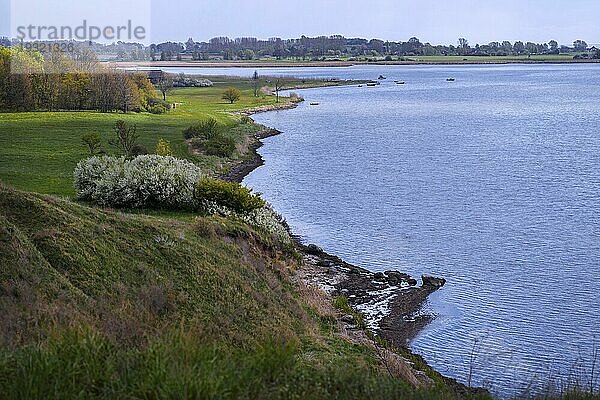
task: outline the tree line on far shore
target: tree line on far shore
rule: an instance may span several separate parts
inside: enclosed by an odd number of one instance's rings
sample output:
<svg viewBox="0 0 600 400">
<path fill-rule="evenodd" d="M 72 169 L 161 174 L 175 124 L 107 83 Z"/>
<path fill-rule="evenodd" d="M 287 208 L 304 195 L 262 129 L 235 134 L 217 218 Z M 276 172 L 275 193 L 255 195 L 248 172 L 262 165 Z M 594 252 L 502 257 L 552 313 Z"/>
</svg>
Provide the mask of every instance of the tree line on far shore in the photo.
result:
<svg viewBox="0 0 600 400">
<path fill-rule="evenodd" d="M 265 40 L 249 37 L 232 39 L 227 37 L 215 37 L 206 42 L 198 42 L 190 38 L 185 43 L 171 42 L 152 44 L 149 48 L 152 59 L 171 60 L 186 57 L 198 60 L 205 60 L 217 57 L 227 60 L 250 60 L 268 57 L 313 60 L 325 57 L 330 58 L 398 57 L 425 56 L 507 56 L 552 55 L 568 53 L 578 54 L 588 52 L 590 57 L 600 56 L 595 47 L 591 47 L 583 40 L 577 40 L 570 45 L 560 44 L 554 39 L 546 43 L 536 43 L 529 41 L 502 41 L 471 45 L 467 39 L 459 38 L 456 44 L 444 45 L 434 45 L 421 41 L 418 37 L 413 37 L 406 41 L 385 41 L 378 39 L 347 38 L 340 35 L 309 37 L 303 36 L 296 39 L 273 38 Z"/>
<path fill-rule="evenodd" d="M 157 97 L 155 88 L 144 74 L 105 69 L 97 64 L 94 54 L 84 53 L 71 57 L 59 51 L 43 55 L 37 51 L 14 47 L 0 47 L 0 111 L 7 111 L 94 110 L 103 112 L 124 111 L 147 111 L 159 113 L 166 112 L 170 107 Z"/>
</svg>

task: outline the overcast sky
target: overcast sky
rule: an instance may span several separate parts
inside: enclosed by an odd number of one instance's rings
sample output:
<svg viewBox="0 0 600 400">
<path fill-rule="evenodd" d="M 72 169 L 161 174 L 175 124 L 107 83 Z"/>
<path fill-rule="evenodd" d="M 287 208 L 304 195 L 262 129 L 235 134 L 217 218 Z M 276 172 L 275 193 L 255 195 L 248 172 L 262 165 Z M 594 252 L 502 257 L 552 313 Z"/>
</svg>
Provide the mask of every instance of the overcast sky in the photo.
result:
<svg viewBox="0 0 600 400">
<path fill-rule="evenodd" d="M 189 36 L 200 42 L 215 36 L 242 37 L 240 36 L 294 38 L 303 34 L 309 36 L 339 34 L 350 37 L 380 38 L 385 40 L 404 41 L 414 36 L 433 44 L 454 44 L 459 37 L 466 37 L 471 44 L 507 40 L 545 42 L 554 39 L 564 44 L 570 44 L 576 39 L 582 39 L 594 44 L 600 43 L 600 1 L 596 0 L 425 0 L 295 0 L 149 0 L 152 5 L 151 40 L 155 42 L 167 40 L 185 41 Z M 51 3 L 60 4 L 54 12 L 44 13 L 48 19 L 68 17 L 70 3 L 79 4 L 77 13 L 83 12 L 91 18 L 102 11 L 117 16 L 124 14 L 120 5 L 108 5 L 106 0 L 44 0 L 45 4 Z M 0 35 L 10 34 L 10 0 L 0 0 Z M 32 4 L 39 0 L 15 0 L 22 4 Z M 121 5 L 129 2 L 122 0 Z M 80 14 L 72 17 L 81 18 Z"/>
</svg>

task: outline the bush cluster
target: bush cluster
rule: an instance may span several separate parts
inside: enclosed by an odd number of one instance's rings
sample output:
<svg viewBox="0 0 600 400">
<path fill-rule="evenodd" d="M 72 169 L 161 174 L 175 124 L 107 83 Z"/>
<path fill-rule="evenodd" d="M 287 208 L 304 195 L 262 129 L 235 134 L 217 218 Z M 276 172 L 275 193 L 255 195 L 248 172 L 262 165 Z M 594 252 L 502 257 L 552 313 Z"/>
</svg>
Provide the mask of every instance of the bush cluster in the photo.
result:
<svg viewBox="0 0 600 400">
<path fill-rule="evenodd" d="M 120 207 L 147 207 L 171 209 L 196 209 L 198 205 L 194 195 L 197 183 L 201 179 L 202 174 L 199 168 L 190 162 L 170 157 L 164 157 L 156 155 L 145 155 L 130 159 L 123 157 L 92 157 L 79 163 L 74 172 L 74 184 L 78 199 L 86 201 L 91 201 L 103 206 Z"/>
<path fill-rule="evenodd" d="M 234 139 L 230 137 L 222 135 L 217 136 L 205 141 L 203 145 L 205 151 L 207 155 L 211 155 L 221 157 L 231 157 L 233 154 L 236 148 Z"/>
<path fill-rule="evenodd" d="M 74 172 L 74 182 L 77 198 L 84 201 L 90 201 L 103 206 L 122 208 L 148 208 L 198 210 L 226 215 L 232 212 L 243 214 L 252 212 L 265 206 L 265 202 L 256 194 L 239 184 L 205 178 L 199 168 L 190 162 L 169 156 L 145 155 L 130 159 L 125 157 L 95 156 L 80 162 Z"/>
<path fill-rule="evenodd" d="M 198 122 L 185 129 L 183 133 L 186 140 L 191 140 L 191 144 L 193 148 L 204 151 L 208 155 L 223 157 L 231 157 L 235 151 L 236 145 L 235 140 L 224 133 L 224 128 L 215 119 L 211 117 Z"/>
<path fill-rule="evenodd" d="M 150 98 L 147 103 L 146 108 L 149 113 L 156 114 L 164 114 L 171 110 L 171 105 L 170 103 L 158 98 Z"/>
<path fill-rule="evenodd" d="M 251 189 L 246 188 L 236 183 L 203 178 L 198 183 L 196 193 L 196 197 L 200 203 L 207 205 L 213 203 L 239 213 L 247 213 L 261 208 L 265 206 L 265 202 L 261 199 L 259 195 L 252 193 Z"/>
<path fill-rule="evenodd" d="M 185 129 L 183 133 L 186 140 L 197 138 L 200 139 L 208 140 L 220 134 L 222 130 L 221 126 L 214 118 L 210 117 L 200 121 L 192 125 Z"/>
</svg>

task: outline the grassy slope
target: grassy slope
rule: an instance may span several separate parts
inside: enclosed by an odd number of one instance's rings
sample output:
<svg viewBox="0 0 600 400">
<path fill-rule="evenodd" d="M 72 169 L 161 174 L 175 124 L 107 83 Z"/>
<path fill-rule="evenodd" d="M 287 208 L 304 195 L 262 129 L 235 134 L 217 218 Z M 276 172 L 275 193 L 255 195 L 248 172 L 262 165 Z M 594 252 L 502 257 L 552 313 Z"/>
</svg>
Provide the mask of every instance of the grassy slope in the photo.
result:
<svg viewBox="0 0 600 400">
<path fill-rule="evenodd" d="M 153 152 L 159 137 L 169 140 L 177 157 L 190 159 L 209 170 L 217 170 L 222 167 L 223 161 L 216 157 L 190 155 L 187 146 L 182 138 L 182 130 L 200 118 L 211 116 L 225 124 L 234 124 L 235 120 L 228 112 L 254 107 L 275 104 L 275 98 L 268 96 L 254 97 L 248 82 L 219 79 L 212 88 L 195 88 L 174 90 L 168 97 L 169 102 L 181 103 L 176 110 L 166 115 L 77 112 L 0 113 L 0 180 L 25 190 L 68 196 L 73 195 L 72 180 L 72 172 L 78 161 L 86 157 L 87 151 L 81 142 L 81 134 L 92 131 L 99 132 L 104 136 L 104 147 L 107 152 L 115 152 L 107 143 L 108 138 L 112 133 L 112 128 L 116 120 L 123 119 L 137 126 L 138 131 L 141 135 L 140 142 Z M 227 104 L 220 98 L 225 88 L 233 85 L 242 90 L 242 98 L 234 104 Z"/>
<path fill-rule="evenodd" d="M 342 339 L 334 320 L 307 306 L 287 277 L 297 264 L 291 250 L 279 246 L 263 234 L 237 222 L 214 217 L 172 218 L 165 216 L 133 215 L 87 207 L 54 197 L 25 193 L 0 184 L 0 314 L 3 318 L 0 330 L 0 392 L 3 398 L 210 398 L 390 398 L 440 398 L 441 393 L 415 393 L 402 382 L 384 373 L 373 351 Z"/>
</svg>

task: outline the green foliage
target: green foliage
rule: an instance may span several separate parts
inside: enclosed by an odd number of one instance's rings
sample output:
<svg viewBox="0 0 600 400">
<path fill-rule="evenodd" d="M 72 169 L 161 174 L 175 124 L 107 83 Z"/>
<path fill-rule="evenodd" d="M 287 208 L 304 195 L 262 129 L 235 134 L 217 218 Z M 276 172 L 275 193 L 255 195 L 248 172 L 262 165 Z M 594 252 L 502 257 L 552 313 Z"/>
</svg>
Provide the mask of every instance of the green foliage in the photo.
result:
<svg viewBox="0 0 600 400">
<path fill-rule="evenodd" d="M 43 56 L 38 52 L 25 50 L 17 46 L 12 48 L 0 48 L 0 110 L 11 111 L 72 110 L 98 110 L 104 112 L 120 110 L 125 112 L 142 110 L 148 98 L 156 96 L 154 88 L 143 74 L 119 71 L 97 71 L 93 66 L 96 62 L 95 56 L 84 49 L 79 49 L 77 61 L 63 52 L 55 51 Z"/>
<path fill-rule="evenodd" d="M 222 99 L 228 101 L 232 104 L 240 99 L 241 95 L 241 93 L 237 88 L 231 87 L 227 88 L 223 94 Z"/>
<path fill-rule="evenodd" d="M 161 99 L 155 98 L 149 98 L 147 102 L 146 109 L 149 113 L 158 115 L 168 113 L 171 109 L 171 104 Z"/>
<path fill-rule="evenodd" d="M 236 148 L 234 139 L 224 135 L 220 134 L 216 136 L 211 138 L 204 143 L 204 148 L 207 155 L 211 155 L 221 157 L 231 157 L 233 154 Z"/>
<path fill-rule="evenodd" d="M 416 400 L 452 399 L 457 397 L 434 389 L 416 391 L 401 381 L 363 362 L 366 356 L 351 348 L 351 344 L 335 341 L 336 350 L 320 348 L 312 352 L 303 352 L 301 348 L 293 343 L 266 341 L 258 346 L 246 349 L 219 344 L 203 343 L 183 333 L 173 333 L 158 340 L 153 340 L 144 348 L 120 346 L 98 335 L 85 332 L 67 332 L 52 338 L 42 346 L 28 347 L 15 351 L 0 351 L 0 389 L 6 398 L 17 399 L 92 398 L 211 399 L 320 400 L 393 399 Z"/>
<path fill-rule="evenodd" d="M 173 156 L 173 152 L 170 146 L 170 142 L 162 138 L 158 141 L 156 148 L 155 153 L 156 154 L 160 156 Z"/>
<path fill-rule="evenodd" d="M 198 184 L 196 190 L 196 198 L 200 201 L 211 203 L 215 203 L 219 205 L 224 206 L 234 211 L 242 213 L 247 213 L 265 206 L 265 203 L 258 194 L 253 194 L 251 189 L 246 188 L 237 183 L 208 179 L 201 179 Z"/>
<path fill-rule="evenodd" d="M 164 114 L 168 112 L 168 108 L 167 108 L 162 105 L 152 105 L 154 106 L 149 106 L 148 105 L 147 110 L 149 113 L 159 115 Z"/>
<path fill-rule="evenodd" d="M 115 138 L 111 139 L 109 143 L 120 150 L 124 154 L 130 156 L 139 155 L 138 152 L 143 149 L 135 145 L 140 136 L 137 132 L 137 129 L 135 125 L 131 125 L 123 120 L 119 120 L 114 124 L 113 130 L 115 134 Z"/>
<path fill-rule="evenodd" d="M 194 138 L 198 138 L 208 140 L 218 135 L 222 130 L 222 128 L 215 118 L 211 117 L 208 117 L 186 128 L 183 133 L 186 140 Z"/>
<path fill-rule="evenodd" d="M 332 322 L 311 309 L 309 313 L 283 271 L 275 266 L 291 261 L 285 258 L 272 258 L 274 251 L 261 251 L 264 245 L 252 228 L 229 219 L 181 214 L 135 215 L 90 208 L 54 197 L 19 192 L 0 185 L 0 312 L 0 397 L 9 399 L 134 398 L 171 399 L 175 398 L 252 399 L 458 399 L 462 397 L 439 388 L 413 389 L 389 374 L 371 348 L 344 340 L 331 328 Z M 567 395 L 571 399 L 593 399 L 585 395 Z M 322 336 L 314 336 L 320 325 L 326 325 Z M 228 235 L 244 230 L 232 240 Z"/>
<path fill-rule="evenodd" d="M 333 302 L 333 306 L 349 315 L 353 316 L 357 327 L 361 329 L 366 329 L 367 327 L 363 315 L 357 312 L 349 305 L 348 300 L 345 296 L 336 296 Z"/>
<path fill-rule="evenodd" d="M 131 148 L 129 154 L 131 157 L 135 157 L 149 154 L 149 150 L 148 149 L 145 145 L 135 143 Z"/>
<path fill-rule="evenodd" d="M 98 155 L 101 151 L 102 143 L 102 139 L 100 134 L 96 132 L 89 132 L 82 135 L 82 142 L 88 149 L 91 156 Z"/>
<path fill-rule="evenodd" d="M 0 113 L 0 180 L 22 189 L 65 196 L 74 196 L 72 171 L 79 161 L 89 156 L 89 151 L 81 144 L 81 135 L 90 132 L 100 132 L 104 137 L 113 130 L 116 114 L 84 111 L 80 112 L 56 112 Z M 245 138 L 256 133 L 255 124 L 239 125 L 239 119 L 227 113 L 276 104 L 273 96 L 253 97 L 251 84 L 248 79 L 220 78 L 213 87 L 176 89 L 170 95 L 172 101 L 180 104 L 177 108 L 163 115 L 153 115 L 149 113 L 135 113 L 121 114 L 117 117 L 136 127 L 141 134 L 139 142 L 153 152 L 159 137 L 168 140 L 176 157 L 190 160 L 214 174 L 224 173 L 234 160 L 224 159 L 206 155 L 203 151 L 193 154 L 189 150 L 188 143 L 182 140 L 182 131 L 198 121 L 211 117 L 238 143 L 243 143 Z M 233 105 L 225 104 L 220 97 L 225 88 L 234 85 L 242 90 L 242 98 Z M 106 154 L 113 155 L 122 153 L 103 140 Z M 235 161 L 241 160 L 245 155 L 234 152 Z M 297 81 L 293 85 L 302 83 Z"/>
<path fill-rule="evenodd" d="M 241 117 L 240 122 L 240 123 L 245 125 L 248 124 L 252 124 L 254 122 L 252 118 L 246 115 L 245 115 Z"/>
</svg>

